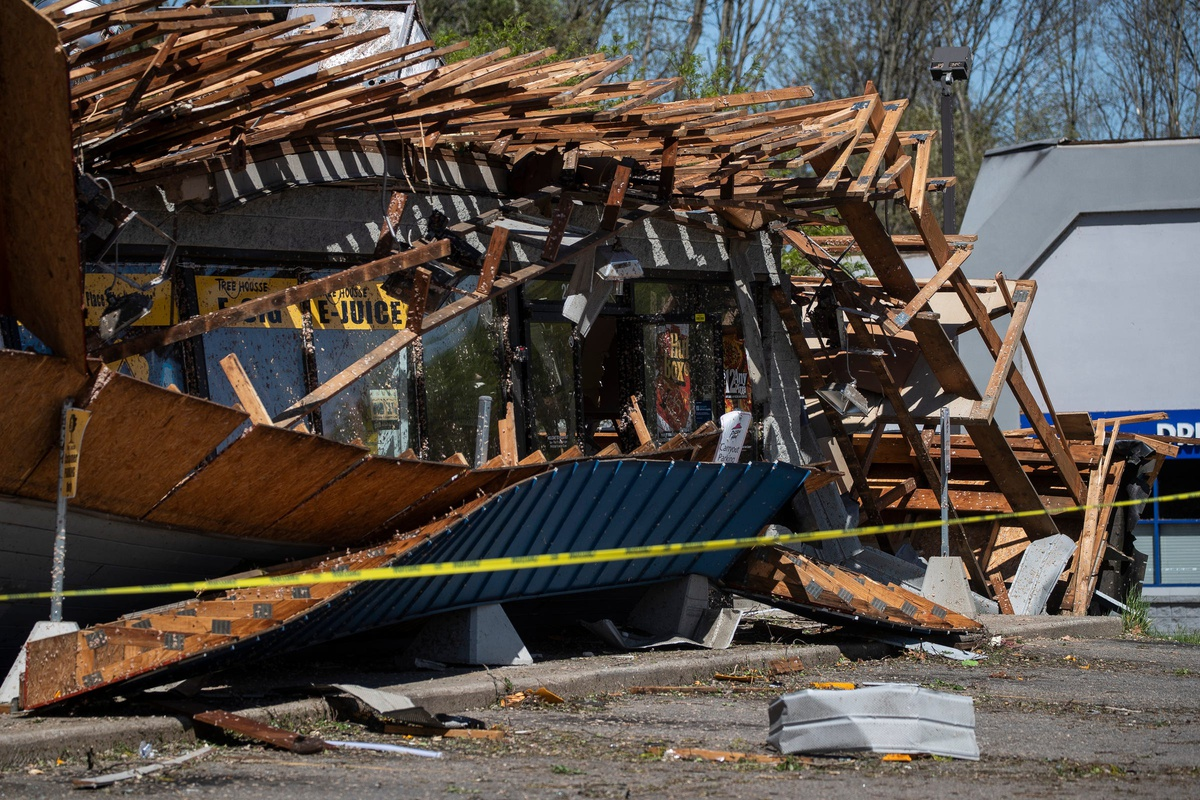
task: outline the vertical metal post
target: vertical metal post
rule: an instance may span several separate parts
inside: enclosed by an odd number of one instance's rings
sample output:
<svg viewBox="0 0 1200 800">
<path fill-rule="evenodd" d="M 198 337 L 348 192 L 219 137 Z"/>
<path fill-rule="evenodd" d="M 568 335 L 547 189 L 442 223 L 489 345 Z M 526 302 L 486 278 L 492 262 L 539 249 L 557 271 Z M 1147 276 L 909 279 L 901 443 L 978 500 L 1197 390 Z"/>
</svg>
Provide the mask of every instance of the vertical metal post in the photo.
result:
<svg viewBox="0 0 1200 800">
<path fill-rule="evenodd" d="M 52 592 L 50 622 L 61 622 L 63 618 L 63 597 L 65 570 L 66 533 L 65 528 L 67 505 L 67 498 L 64 483 L 64 473 L 67 437 L 67 427 L 73 400 L 67 399 L 63 404 L 60 436 L 57 505 L 56 510 L 56 531 L 53 549 L 53 556 L 51 577 L 52 581 Z"/>
<path fill-rule="evenodd" d="M 941 495 L 940 499 L 941 511 L 941 557 L 949 557 L 949 502 L 948 485 L 951 462 L 950 455 L 950 416 L 948 407 L 942 407 L 941 412 Z"/>
<path fill-rule="evenodd" d="M 953 177 L 955 173 L 954 150 L 953 103 L 954 105 L 953 86 L 952 82 L 943 82 L 941 100 L 942 156 L 942 176 Z M 943 232 L 949 235 L 957 233 L 955 201 L 955 188 L 952 184 L 943 191 Z"/>
<path fill-rule="evenodd" d="M 480 396 L 478 400 L 477 421 L 474 467 L 479 468 L 486 462 L 490 438 L 490 424 L 492 401 L 492 396 Z"/>
</svg>

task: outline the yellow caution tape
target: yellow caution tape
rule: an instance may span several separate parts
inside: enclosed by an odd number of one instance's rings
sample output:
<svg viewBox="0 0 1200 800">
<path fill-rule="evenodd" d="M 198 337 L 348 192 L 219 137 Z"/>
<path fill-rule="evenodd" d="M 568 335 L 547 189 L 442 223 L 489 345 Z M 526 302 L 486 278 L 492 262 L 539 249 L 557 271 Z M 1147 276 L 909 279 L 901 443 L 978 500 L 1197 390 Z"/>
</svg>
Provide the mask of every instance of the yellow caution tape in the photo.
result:
<svg viewBox="0 0 1200 800">
<path fill-rule="evenodd" d="M 940 528 L 940 519 L 923 521 L 798 533 L 604 549 L 362 569 L 303 573 L 64 591 L 63 597 L 84 597 L 218 591 L 265 587 L 306 586 L 333 583 L 339 584 L 569 566 L 701 554 L 718 551 L 744 549 L 779 544 L 795 544 L 841 538 Z M 1153 498 L 1124 500 L 1105 504 L 1071 506 L 1048 511 L 1044 509 L 960 517 L 951 522 L 962 525 L 1082 512 L 1090 508 L 1118 508 L 1150 502 L 1172 502 L 1200 498 L 1200 490 Z M 0 594 L 0 602 L 52 598 L 52 592 Z"/>
</svg>

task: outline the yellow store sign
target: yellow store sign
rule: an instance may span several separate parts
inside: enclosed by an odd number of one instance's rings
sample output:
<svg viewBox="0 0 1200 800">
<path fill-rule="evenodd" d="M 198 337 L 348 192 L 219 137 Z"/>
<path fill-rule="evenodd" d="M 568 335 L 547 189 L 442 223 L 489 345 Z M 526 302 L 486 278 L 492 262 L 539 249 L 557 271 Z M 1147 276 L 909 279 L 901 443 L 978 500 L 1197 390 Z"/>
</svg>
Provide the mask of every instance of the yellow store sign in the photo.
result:
<svg viewBox="0 0 1200 800">
<path fill-rule="evenodd" d="M 199 313 L 203 315 L 247 302 L 271 293 L 283 290 L 297 285 L 296 279 L 235 277 L 196 276 L 196 287 Z M 255 328 L 285 328 L 298 329 L 302 327 L 302 315 L 300 307 L 292 306 L 248 317 L 233 324 L 232 327 Z"/>
<path fill-rule="evenodd" d="M 115 299 L 138 291 L 120 278 L 106 273 L 85 274 L 85 292 L 86 326 L 97 327 L 104 312 L 110 303 L 109 292 Z M 148 315 L 134 323 L 134 326 L 169 326 L 177 322 L 174 312 L 172 286 L 168 281 L 154 287 L 147 293 L 153 296 L 153 304 Z M 133 282 L 144 285 L 156 277 L 156 274 L 131 274 L 126 276 Z"/>
<path fill-rule="evenodd" d="M 317 330 L 403 330 L 407 321 L 407 305 L 397 298 L 384 292 L 378 282 L 339 290 L 309 302 L 313 328 Z M 293 279 L 197 276 L 196 281 L 199 312 L 204 314 L 237 305 L 297 285 L 297 281 Z M 233 327 L 268 328 L 302 328 L 302 306 L 296 305 L 249 317 L 236 323 Z"/>
</svg>

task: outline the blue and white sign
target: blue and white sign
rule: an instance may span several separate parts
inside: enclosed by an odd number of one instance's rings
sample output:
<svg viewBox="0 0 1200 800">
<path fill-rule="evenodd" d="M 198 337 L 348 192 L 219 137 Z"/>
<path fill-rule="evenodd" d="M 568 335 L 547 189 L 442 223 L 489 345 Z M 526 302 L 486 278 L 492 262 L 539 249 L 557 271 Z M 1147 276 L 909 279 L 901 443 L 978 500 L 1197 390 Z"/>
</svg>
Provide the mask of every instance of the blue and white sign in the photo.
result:
<svg viewBox="0 0 1200 800">
<path fill-rule="evenodd" d="M 1200 409 L 1162 410 L 1169 416 L 1164 420 L 1122 423 L 1120 432 L 1157 435 L 1176 436 L 1182 438 L 1200 438 Z M 1139 411 L 1118 411 L 1090 412 L 1093 419 L 1108 418 L 1155 413 L 1159 411 L 1137 410 Z M 1184 445 L 1179 448 L 1178 458 L 1200 458 L 1200 445 Z M 1028 426 L 1028 419 L 1022 414 L 1019 421 L 1022 427 Z"/>
</svg>

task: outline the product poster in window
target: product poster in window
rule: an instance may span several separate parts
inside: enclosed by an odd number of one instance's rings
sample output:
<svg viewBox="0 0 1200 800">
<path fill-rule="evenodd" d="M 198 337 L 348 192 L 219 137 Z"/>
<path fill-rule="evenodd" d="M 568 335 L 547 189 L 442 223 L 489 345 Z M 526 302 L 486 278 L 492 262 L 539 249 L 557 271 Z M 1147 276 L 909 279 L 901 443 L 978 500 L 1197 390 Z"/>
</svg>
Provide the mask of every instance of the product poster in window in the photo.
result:
<svg viewBox="0 0 1200 800">
<path fill-rule="evenodd" d="M 688 350 L 689 324 L 656 325 L 655 332 L 656 353 L 655 358 L 654 390 L 657 433 L 667 436 L 683 431 L 691 430 L 692 409 L 691 398 L 691 375 Z"/>
<path fill-rule="evenodd" d="M 743 341 L 733 326 L 725 326 L 722 333 L 724 380 L 725 412 L 738 411 L 750 411 L 751 401 L 748 378 L 747 358 Z"/>
</svg>

